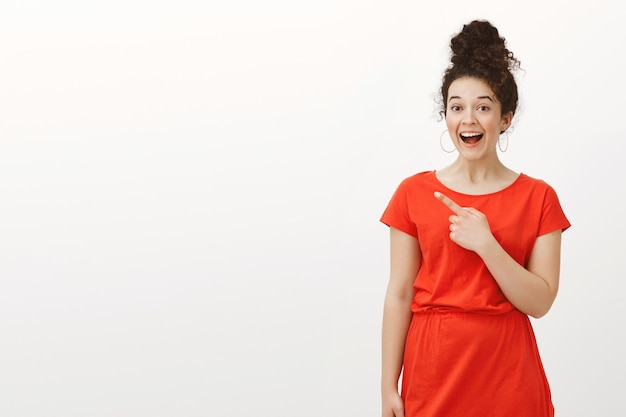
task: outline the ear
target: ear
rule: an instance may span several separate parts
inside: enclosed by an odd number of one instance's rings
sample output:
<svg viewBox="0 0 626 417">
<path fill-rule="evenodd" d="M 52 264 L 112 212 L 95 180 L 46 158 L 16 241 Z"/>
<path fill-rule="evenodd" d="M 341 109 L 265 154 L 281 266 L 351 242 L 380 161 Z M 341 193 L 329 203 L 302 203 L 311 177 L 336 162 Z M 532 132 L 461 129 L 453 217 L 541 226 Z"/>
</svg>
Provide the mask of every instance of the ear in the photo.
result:
<svg viewBox="0 0 626 417">
<path fill-rule="evenodd" d="M 511 124 L 513 116 L 513 112 L 509 112 L 507 113 L 502 115 L 501 120 L 500 132 L 504 132 Z"/>
</svg>

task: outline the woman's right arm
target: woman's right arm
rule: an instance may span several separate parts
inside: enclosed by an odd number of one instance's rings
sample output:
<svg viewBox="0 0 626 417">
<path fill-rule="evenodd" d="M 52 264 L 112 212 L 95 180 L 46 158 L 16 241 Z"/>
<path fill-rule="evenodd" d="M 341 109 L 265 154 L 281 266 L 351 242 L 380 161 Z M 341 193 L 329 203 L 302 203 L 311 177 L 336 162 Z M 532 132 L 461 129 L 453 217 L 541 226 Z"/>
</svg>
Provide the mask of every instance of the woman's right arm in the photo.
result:
<svg viewBox="0 0 626 417">
<path fill-rule="evenodd" d="M 414 295 L 413 286 L 414 281 L 421 264 L 421 252 L 417 239 L 397 229 L 390 227 L 390 276 L 384 303 L 382 334 L 382 371 L 381 378 L 382 400 L 382 417 L 404 417 L 404 409 L 402 400 L 398 392 L 398 382 L 402 367 L 404 350 L 407 333 L 412 315 L 410 307 Z"/>
</svg>

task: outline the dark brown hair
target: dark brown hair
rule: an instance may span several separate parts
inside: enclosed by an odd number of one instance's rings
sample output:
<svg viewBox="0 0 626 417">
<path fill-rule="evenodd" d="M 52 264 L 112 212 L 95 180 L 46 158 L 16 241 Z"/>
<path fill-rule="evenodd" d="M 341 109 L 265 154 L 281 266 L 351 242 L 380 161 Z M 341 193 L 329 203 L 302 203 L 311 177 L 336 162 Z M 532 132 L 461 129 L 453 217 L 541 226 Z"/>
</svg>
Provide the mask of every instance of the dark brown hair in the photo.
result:
<svg viewBox="0 0 626 417">
<path fill-rule="evenodd" d="M 480 20 L 475 20 L 463 26 L 462 30 L 452 38 L 450 43 L 451 51 L 451 64 L 444 73 L 440 94 L 442 99 L 440 113 L 444 117 L 446 113 L 449 86 L 457 79 L 463 77 L 471 77 L 480 79 L 486 82 L 494 92 L 496 97 L 501 104 L 502 114 L 510 112 L 514 114 L 517 108 L 518 98 L 517 85 L 511 71 L 520 68 L 520 63 L 506 47 L 505 37 L 500 37 L 498 30 L 488 21 Z"/>
</svg>

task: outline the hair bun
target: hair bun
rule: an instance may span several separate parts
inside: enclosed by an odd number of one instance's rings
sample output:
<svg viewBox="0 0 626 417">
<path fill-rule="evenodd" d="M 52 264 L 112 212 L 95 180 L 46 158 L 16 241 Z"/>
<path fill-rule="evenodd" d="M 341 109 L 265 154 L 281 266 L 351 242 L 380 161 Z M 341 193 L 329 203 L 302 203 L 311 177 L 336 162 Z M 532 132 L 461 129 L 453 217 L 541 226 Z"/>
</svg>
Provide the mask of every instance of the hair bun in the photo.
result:
<svg viewBox="0 0 626 417">
<path fill-rule="evenodd" d="M 475 20 L 468 24 L 464 25 L 460 33 L 453 37 L 450 43 L 452 54 L 451 61 L 454 66 L 461 66 L 480 67 L 494 71 L 512 70 L 519 67 L 519 62 L 514 58 L 513 53 L 506 48 L 506 42 L 504 38 L 500 36 L 497 28 L 492 25 L 487 21 Z"/>
</svg>

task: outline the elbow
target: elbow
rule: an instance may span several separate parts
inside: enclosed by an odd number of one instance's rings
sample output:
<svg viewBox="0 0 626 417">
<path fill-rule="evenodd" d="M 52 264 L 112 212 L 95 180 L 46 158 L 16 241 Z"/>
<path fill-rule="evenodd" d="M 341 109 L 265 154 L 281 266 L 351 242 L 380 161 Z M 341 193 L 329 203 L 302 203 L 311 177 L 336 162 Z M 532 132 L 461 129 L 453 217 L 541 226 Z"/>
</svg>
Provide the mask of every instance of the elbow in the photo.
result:
<svg viewBox="0 0 626 417">
<path fill-rule="evenodd" d="M 413 300 L 414 295 L 412 291 L 410 292 L 399 293 L 397 294 L 387 293 L 385 297 L 385 303 L 391 304 L 406 305 L 410 306 Z"/>
<path fill-rule="evenodd" d="M 549 287 L 549 291 L 539 295 L 532 301 L 526 313 L 534 318 L 538 319 L 544 317 L 550 310 L 556 298 L 558 290 L 556 286 L 552 288 Z"/>
<path fill-rule="evenodd" d="M 549 310 L 550 309 L 547 309 L 544 311 L 530 312 L 527 314 L 536 319 L 539 319 L 545 316 Z"/>
<path fill-rule="evenodd" d="M 554 300 L 553 299 L 549 302 L 545 303 L 546 304 L 536 306 L 525 313 L 536 319 L 538 319 L 544 317 L 550 310 L 552 306 Z"/>
</svg>

